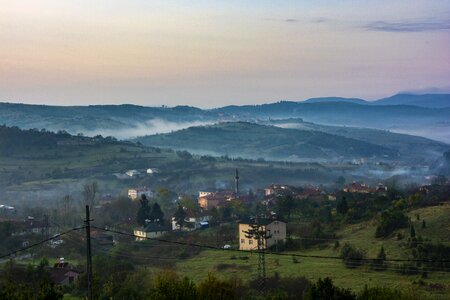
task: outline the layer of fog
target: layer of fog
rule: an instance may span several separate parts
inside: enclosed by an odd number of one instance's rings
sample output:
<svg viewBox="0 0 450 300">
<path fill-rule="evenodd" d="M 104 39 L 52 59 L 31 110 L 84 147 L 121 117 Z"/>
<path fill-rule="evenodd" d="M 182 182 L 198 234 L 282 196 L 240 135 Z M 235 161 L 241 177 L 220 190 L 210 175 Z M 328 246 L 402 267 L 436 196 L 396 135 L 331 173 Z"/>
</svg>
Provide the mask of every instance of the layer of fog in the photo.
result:
<svg viewBox="0 0 450 300">
<path fill-rule="evenodd" d="M 168 133 L 190 127 L 198 126 L 202 126 L 214 124 L 214 122 L 197 121 L 191 122 L 174 122 L 156 118 L 153 119 L 147 120 L 140 123 L 135 123 L 130 125 L 130 127 L 114 128 L 115 129 L 105 128 L 99 128 L 88 131 L 84 131 L 83 134 L 90 136 L 100 135 L 105 136 L 112 136 L 120 140 L 131 139 L 141 136 L 158 134 L 163 133 Z"/>
<path fill-rule="evenodd" d="M 419 136 L 445 143 L 450 144 L 450 125 L 446 125 L 448 126 L 437 127 L 439 126 L 429 128 L 417 129 L 405 129 L 401 128 L 391 129 L 390 131 L 392 132 L 411 135 Z"/>
</svg>

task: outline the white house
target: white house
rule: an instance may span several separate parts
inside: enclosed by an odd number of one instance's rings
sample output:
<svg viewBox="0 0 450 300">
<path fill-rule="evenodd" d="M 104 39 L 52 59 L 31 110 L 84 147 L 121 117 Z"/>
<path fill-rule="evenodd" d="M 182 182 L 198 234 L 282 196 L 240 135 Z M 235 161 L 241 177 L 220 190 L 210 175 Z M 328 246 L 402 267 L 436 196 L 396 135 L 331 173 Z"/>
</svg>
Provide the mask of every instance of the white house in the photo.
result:
<svg viewBox="0 0 450 300">
<path fill-rule="evenodd" d="M 154 193 L 148 188 L 144 187 L 143 188 L 139 188 L 129 189 L 128 192 L 128 197 L 133 200 L 139 199 L 144 195 L 149 198 L 153 197 Z"/>
<path fill-rule="evenodd" d="M 142 227 L 136 228 L 134 230 L 134 234 L 136 237 L 136 241 L 142 241 L 147 239 L 148 238 L 156 238 L 161 236 L 168 232 L 170 230 L 167 226 L 156 223 L 150 223 Z"/>
<path fill-rule="evenodd" d="M 136 170 L 132 169 L 134 170 L 129 170 L 124 173 L 130 177 L 136 177 L 140 175 L 141 173 L 137 170 Z"/>
<path fill-rule="evenodd" d="M 205 197 L 213 194 L 215 192 L 213 191 L 199 191 L 199 198 Z"/>
<path fill-rule="evenodd" d="M 149 175 L 153 175 L 160 172 L 159 171 L 159 170 L 155 168 L 148 168 L 146 171 L 147 174 Z"/>
<path fill-rule="evenodd" d="M 195 213 L 189 210 L 186 210 L 186 217 L 184 221 L 185 223 L 182 229 L 178 223 L 177 222 L 173 216 L 172 219 L 172 230 L 180 230 L 191 231 L 207 227 L 209 226 L 209 222 L 211 219 L 211 215 L 209 215 L 205 213 L 199 212 L 200 213 Z"/>
</svg>

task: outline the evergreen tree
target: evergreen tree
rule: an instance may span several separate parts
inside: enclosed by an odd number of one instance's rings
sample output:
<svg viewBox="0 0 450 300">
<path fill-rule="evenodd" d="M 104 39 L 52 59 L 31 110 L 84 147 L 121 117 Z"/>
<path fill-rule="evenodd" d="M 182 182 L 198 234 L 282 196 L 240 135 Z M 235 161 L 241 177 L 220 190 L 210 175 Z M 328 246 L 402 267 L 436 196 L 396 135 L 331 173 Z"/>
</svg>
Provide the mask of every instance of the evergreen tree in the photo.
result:
<svg viewBox="0 0 450 300">
<path fill-rule="evenodd" d="M 410 230 L 410 237 L 413 238 L 416 236 L 415 231 L 415 229 L 413 225 L 411 225 Z"/>
<path fill-rule="evenodd" d="M 156 202 L 152 205 L 152 206 L 150 214 L 149 219 L 151 223 L 156 223 L 163 224 L 164 222 L 164 214 L 161 209 L 160 205 Z"/>
<path fill-rule="evenodd" d="M 377 259 L 383 261 L 387 258 L 386 257 L 385 251 L 383 246 L 381 246 L 379 253 L 377 255 Z"/>
<path fill-rule="evenodd" d="M 424 219 L 422 222 L 422 228 L 425 229 L 426 227 L 426 223 Z"/>
<path fill-rule="evenodd" d="M 173 217 L 174 217 L 177 225 L 180 226 L 180 230 L 184 226 L 186 222 L 185 219 L 187 214 L 186 213 L 182 206 L 179 204 L 178 203 L 178 208 Z"/>
<path fill-rule="evenodd" d="M 151 218 L 151 207 L 149 206 L 149 202 L 145 195 L 143 193 L 140 200 L 141 206 L 138 211 L 137 214 L 137 223 L 142 226 L 145 225 L 146 221 L 146 220 Z"/>
<path fill-rule="evenodd" d="M 345 197 L 343 197 L 337 204 L 336 209 L 338 213 L 343 215 L 347 213 L 348 209 L 348 205 L 347 201 Z"/>
</svg>

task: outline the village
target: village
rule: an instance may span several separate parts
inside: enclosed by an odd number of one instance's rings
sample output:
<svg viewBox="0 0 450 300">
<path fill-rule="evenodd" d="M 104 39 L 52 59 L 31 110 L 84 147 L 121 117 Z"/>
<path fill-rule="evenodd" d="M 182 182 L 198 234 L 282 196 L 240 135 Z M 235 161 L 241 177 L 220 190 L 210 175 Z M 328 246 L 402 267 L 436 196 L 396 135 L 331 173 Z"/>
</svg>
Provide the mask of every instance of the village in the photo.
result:
<svg viewBox="0 0 450 300">
<path fill-rule="evenodd" d="M 325 201 L 336 201 L 336 191 L 328 192 L 317 186 L 294 187 L 290 185 L 272 184 L 256 192 L 250 191 L 241 191 L 239 173 L 237 168 L 234 175 L 234 189 L 215 189 L 199 190 L 197 198 L 187 200 L 180 196 L 174 200 L 176 207 L 175 213 L 167 218 L 162 211 L 159 204 L 153 200 L 156 193 L 148 187 L 128 188 L 127 193 L 128 201 L 138 208 L 136 220 L 130 220 L 124 228 L 130 228 L 136 242 L 163 238 L 169 233 L 187 233 L 230 224 L 236 224 L 235 243 L 220 245 L 224 249 L 236 249 L 246 251 L 264 251 L 277 248 L 285 243 L 288 236 L 287 226 L 289 221 L 287 215 L 280 213 L 279 203 L 283 198 L 293 202 L 312 201 L 318 203 Z M 19 238 L 21 247 L 27 247 L 41 236 L 49 239 L 49 247 L 55 249 L 67 244 L 65 237 L 58 237 L 62 228 L 45 215 L 40 218 L 28 216 L 24 219 L 17 218 L 18 213 L 14 207 L 5 205 L 0 205 L 0 226 L 7 231 L 9 236 Z M 58 284 L 69 284 L 75 281 L 83 271 L 60 256 L 55 262 L 47 267 L 53 281 Z M 107 251 L 111 250 L 117 242 L 114 234 L 96 229 L 91 229 L 91 236 L 95 247 Z M 371 188 L 363 183 L 354 182 L 343 187 L 340 192 L 347 193 L 376 194 L 384 195 L 387 191 L 387 187 L 381 184 Z M 100 212 L 109 206 L 116 200 L 112 194 L 104 194 L 98 197 L 94 210 Z M 158 174 L 159 170 L 149 168 L 145 170 L 129 170 L 120 176 L 134 177 Z M 255 227 L 267 233 L 264 239 L 249 235 L 250 230 Z M 17 261 L 31 259 L 34 254 L 29 253 L 16 257 Z"/>
</svg>

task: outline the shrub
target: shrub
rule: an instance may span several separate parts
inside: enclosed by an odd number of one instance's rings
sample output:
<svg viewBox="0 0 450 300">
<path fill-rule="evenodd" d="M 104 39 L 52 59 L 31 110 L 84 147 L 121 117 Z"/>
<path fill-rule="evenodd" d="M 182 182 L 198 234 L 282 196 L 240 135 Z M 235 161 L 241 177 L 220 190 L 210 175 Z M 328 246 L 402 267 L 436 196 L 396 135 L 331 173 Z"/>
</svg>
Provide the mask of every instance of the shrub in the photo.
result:
<svg viewBox="0 0 450 300">
<path fill-rule="evenodd" d="M 318 282 L 311 285 L 306 292 L 303 298 L 305 300 L 327 300 L 331 299 L 350 300 L 356 300 L 356 296 L 351 290 L 337 287 L 333 285 L 332 279 L 328 278 L 323 279 L 319 278 Z"/>
<path fill-rule="evenodd" d="M 375 237 L 379 238 L 380 237 L 386 237 L 394 231 L 394 230 L 407 227 L 409 221 L 407 216 L 400 210 L 386 210 L 381 214 L 379 224 L 376 229 Z"/>
<path fill-rule="evenodd" d="M 364 258 L 365 254 L 363 250 L 354 247 L 348 243 L 345 243 L 341 250 L 341 256 L 343 259 L 346 266 L 351 268 L 354 267 L 360 266 L 364 264 Z"/>
</svg>

